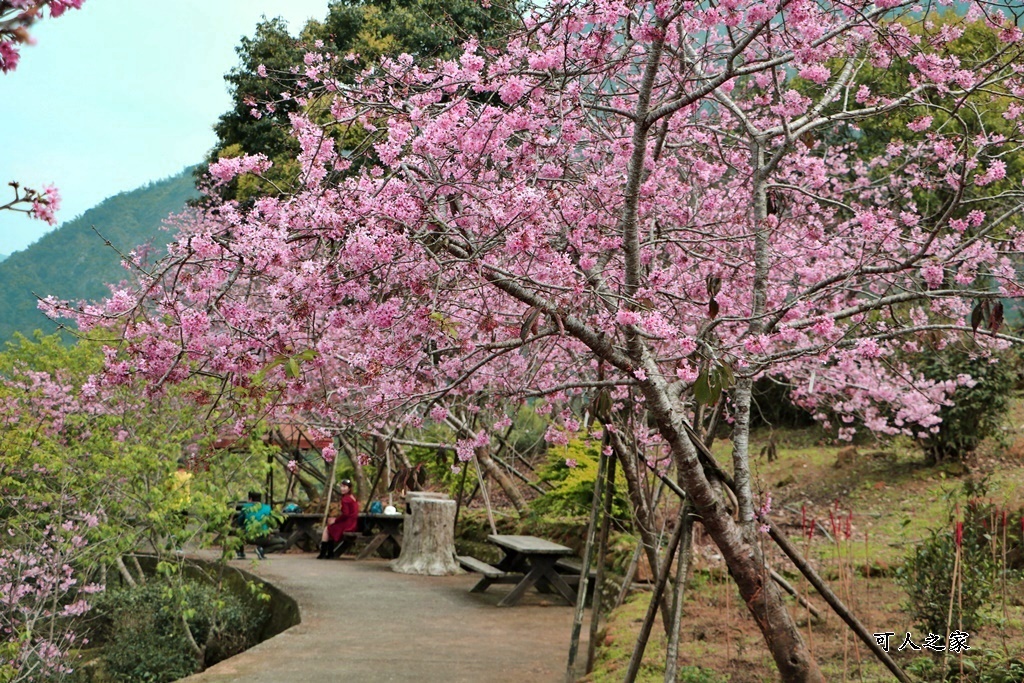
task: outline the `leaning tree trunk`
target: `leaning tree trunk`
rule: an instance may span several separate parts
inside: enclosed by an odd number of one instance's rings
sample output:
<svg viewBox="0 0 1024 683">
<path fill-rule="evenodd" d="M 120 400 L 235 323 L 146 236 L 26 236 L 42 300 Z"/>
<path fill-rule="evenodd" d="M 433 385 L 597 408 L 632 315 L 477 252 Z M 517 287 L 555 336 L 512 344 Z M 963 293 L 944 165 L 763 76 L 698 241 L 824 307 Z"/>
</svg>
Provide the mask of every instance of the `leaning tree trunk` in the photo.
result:
<svg viewBox="0 0 1024 683">
<path fill-rule="evenodd" d="M 654 508 L 657 504 L 657 497 L 649 504 L 640 481 L 640 475 L 636 464 L 640 459 L 635 449 L 629 447 L 622 438 L 619 431 L 609 433 L 610 443 L 621 465 L 634 512 L 635 529 L 640 536 L 642 549 L 646 556 L 655 582 L 663 571 L 668 571 L 662 565 L 659 554 L 659 541 L 655 534 Z M 670 613 L 668 600 L 663 594 L 658 598 L 661 602 L 660 611 L 666 633 L 670 627 Z"/>
<path fill-rule="evenodd" d="M 405 518 L 401 555 L 391 565 L 393 572 L 437 576 L 458 574 L 462 572 L 455 558 L 454 535 L 454 523 L 456 503 L 442 494 L 411 492 L 406 496 L 409 512 Z"/>
<path fill-rule="evenodd" d="M 526 509 L 527 502 L 522 493 L 503 468 L 497 465 L 491 456 L 489 447 L 485 446 L 476 449 L 477 461 L 486 475 L 492 478 L 509 498 L 517 513 L 521 516 Z"/>
<path fill-rule="evenodd" d="M 483 474 L 492 478 L 506 495 L 516 510 L 517 514 L 521 516 L 526 509 L 528 503 L 522 493 L 503 468 L 497 465 L 492 457 L 488 446 L 482 446 L 474 449 L 477 463 Z M 465 435 L 472 435 L 471 426 L 464 420 L 450 413 L 446 420 L 449 425 L 458 432 Z"/>
<path fill-rule="evenodd" d="M 754 536 L 754 524 L 737 525 L 721 502 L 706 476 L 695 447 L 687 433 L 684 419 L 674 404 L 663 380 L 656 376 L 643 387 L 648 406 L 661 434 L 671 448 L 681 483 L 701 518 L 703 524 L 719 549 L 747 607 L 762 633 L 784 681 L 823 683 L 825 679 L 811 655 L 786 607 L 782 593 L 770 578 L 764 559 Z M 648 357 L 651 367 L 647 376 L 655 375 L 655 365 Z"/>
</svg>

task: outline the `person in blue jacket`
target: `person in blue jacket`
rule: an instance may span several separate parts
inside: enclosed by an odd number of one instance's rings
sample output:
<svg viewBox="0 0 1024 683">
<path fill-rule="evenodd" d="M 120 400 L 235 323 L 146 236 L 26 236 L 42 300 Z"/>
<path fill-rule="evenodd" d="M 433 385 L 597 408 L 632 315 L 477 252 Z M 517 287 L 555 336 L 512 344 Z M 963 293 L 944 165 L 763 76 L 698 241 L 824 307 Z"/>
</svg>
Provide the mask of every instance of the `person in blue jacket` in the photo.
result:
<svg viewBox="0 0 1024 683">
<path fill-rule="evenodd" d="M 248 502 L 240 510 L 237 522 L 243 531 L 243 539 L 247 539 L 256 546 L 256 554 L 259 559 L 265 559 L 265 552 L 274 552 L 283 548 L 286 542 L 280 535 L 272 531 L 272 525 L 275 521 L 270 506 L 261 502 L 261 493 L 253 491 L 248 494 Z M 245 559 L 244 546 L 238 549 L 237 559 Z"/>
</svg>

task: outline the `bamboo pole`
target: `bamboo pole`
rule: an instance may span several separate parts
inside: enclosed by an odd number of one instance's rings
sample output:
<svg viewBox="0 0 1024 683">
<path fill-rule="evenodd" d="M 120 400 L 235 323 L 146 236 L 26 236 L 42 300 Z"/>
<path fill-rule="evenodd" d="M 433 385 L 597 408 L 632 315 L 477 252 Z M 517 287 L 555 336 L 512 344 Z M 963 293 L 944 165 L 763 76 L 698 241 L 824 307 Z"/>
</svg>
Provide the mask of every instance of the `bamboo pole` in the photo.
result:
<svg viewBox="0 0 1024 683">
<path fill-rule="evenodd" d="M 601 592 L 604 584 L 607 549 L 614 501 L 615 480 L 617 459 L 613 457 L 609 459 L 606 479 L 604 503 L 604 513 L 599 538 L 597 557 L 597 564 L 591 611 L 591 616 L 588 645 L 586 672 L 592 671 L 596 647 L 597 634 L 600 623 L 602 600 Z"/>
<path fill-rule="evenodd" d="M 642 538 L 638 540 L 637 545 L 630 563 L 625 573 L 623 581 L 618 594 L 612 606 L 612 611 L 618 609 L 623 603 L 631 587 L 633 578 L 638 567 L 640 559 L 644 552 L 644 542 Z M 656 488 L 651 504 L 653 508 L 657 507 L 662 493 L 665 487 L 663 485 Z"/>
<path fill-rule="evenodd" d="M 336 456 L 330 463 L 330 467 L 325 495 L 325 502 L 322 520 L 322 525 L 326 528 L 329 513 L 335 478 L 337 458 Z"/>
<path fill-rule="evenodd" d="M 487 488 L 484 480 L 482 471 L 474 449 L 473 460 L 477 474 L 478 480 L 478 486 L 484 499 L 486 511 L 492 534 L 497 535 L 496 525 Z"/>
<path fill-rule="evenodd" d="M 650 603 L 635 644 L 624 679 L 624 683 L 634 683 L 638 674 L 646 647 L 664 590 L 671 572 L 671 564 L 678 548 L 684 531 L 684 525 L 679 518 L 666 553 L 662 571 L 658 574 L 658 581 L 652 594 Z"/>
<path fill-rule="evenodd" d="M 464 463 L 462 469 L 456 500 L 456 507 L 454 524 L 456 528 L 463 503 L 462 501 L 464 493 L 465 485 L 469 469 L 468 463 Z"/>
<path fill-rule="evenodd" d="M 604 480 L 607 475 L 607 465 L 608 457 L 602 448 L 599 456 L 598 471 L 594 484 L 592 504 L 583 554 L 581 571 L 577 591 L 577 600 L 575 608 L 566 673 L 566 683 L 572 683 L 575 679 L 574 673 L 585 607 L 590 567 L 590 561 L 597 528 L 597 523 L 602 504 L 602 492 L 605 484 Z"/>
<path fill-rule="evenodd" d="M 680 524 L 684 526 L 678 554 L 677 571 L 673 591 L 671 626 L 666 649 L 665 683 L 675 683 L 678 669 L 678 657 L 681 619 L 685 588 L 692 548 L 693 508 L 688 500 L 683 500 L 680 512 Z"/>
</svg>

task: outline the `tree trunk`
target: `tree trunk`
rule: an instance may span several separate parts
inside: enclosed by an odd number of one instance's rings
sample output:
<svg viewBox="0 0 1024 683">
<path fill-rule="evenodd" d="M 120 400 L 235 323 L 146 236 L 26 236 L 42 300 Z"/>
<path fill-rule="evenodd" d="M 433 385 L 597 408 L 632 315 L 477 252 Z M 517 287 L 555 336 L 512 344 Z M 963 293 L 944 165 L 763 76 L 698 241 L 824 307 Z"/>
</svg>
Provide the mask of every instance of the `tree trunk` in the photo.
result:
<svg viewBox="0 0 1024 683">
<path fill-rule="evenodd" d="M 655 526 L 652 513 L 657 503 L 657 495 L 653 505 L 649 505 L 640 481 L 640 476 L 633 458 L 634 451 L 628 448 L 618 432 L 610 432 L 609 435 L 614 453 L 618 456 L 627 485 L 634 511 L 635 527 L 641 538 L 641 543 L 655 581 L 661 574 L 662 568 L 660 562 L 658 540 L 655 536 Z M 670 627 L 669 616 L 669 605 L 667 599 L 662 595 L 660 608 L 666 633 Z"/>
<path fill-rule="evenodd" d="M 506 495 L 517 511 L 517 514 L 521 516 L 526 509 L 527 503 L 521 492 L 502 467 L 496 464 L 490 454 L 490 448 L 486 446 L 474 448 L 474 451 L 478 467 L 482 470 L 482 474 L 490 477 L 496 482 Z M 451 414 L 446 419 L 447 424 L 464 436 L 472 436 L 472 429 L 470 424 L 461 417 Z"/>
<path fill-rule="evenodd" d="M 399 573 L 438 576 L 458 574 L 462 573 L 455 558 L 454 533 L 455 502 L 442 494 L 419 493 L 415 492 L 407 494 L 409 512 L 405 515 L 402 549 L 399 558 L 391 563 L 392 570 Z"/>
<path fill-rule="evenodd" d="M 683 417 L 676 408 L 662 379 L 656 376 L 655 364 L 651 361 L 648 376 L 653 380 L 643 387 L 648 406 L 661 434 L 671 448 L 681 483 L 722 555 L 746 605 L 762 633 L 783 680 L 789 682 L 825 682 L 821 672 L 809 652 L 785 604 L 782 593 L 769 577 L 765 561 L 755 540 L 753 523 L 742 527 L 736 524 L 723 506 L 706 476 L 684 425 Z"/>
<path fill-rule="evenodd" d="M 527 503 L 522 493 L 503 469 L 497 465 L 490 455 L 490 448 L 485 446 L 476 449 L 477 460 L 486 475 L 491 477 L 500 487 L 507 496 L 519 515 L 521 516 L 526 509 Z"/>
</svg>

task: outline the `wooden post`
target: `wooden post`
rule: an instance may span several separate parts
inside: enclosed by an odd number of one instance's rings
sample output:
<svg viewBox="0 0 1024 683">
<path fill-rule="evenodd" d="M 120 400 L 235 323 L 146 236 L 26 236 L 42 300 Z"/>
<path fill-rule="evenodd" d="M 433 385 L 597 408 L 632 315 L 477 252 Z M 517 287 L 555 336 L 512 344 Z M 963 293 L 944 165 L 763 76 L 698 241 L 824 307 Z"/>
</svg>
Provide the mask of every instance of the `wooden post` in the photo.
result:
<svg viewBox="0 0 1024 683">
<path fill-rule="evenodd" d="M 592 551 L 597 529 L 598 520 L 602 505 L 602 492 L 604 488 L 608 458 L 602 450 L 599 456 L 599 462 L 598 471 L 594 485 L 591 510 L 582 559 L 582 564 L 577 593 L 577 602 L 575 610 L 565 679 L 567 683 L 572 683 L 577 678 L 575 669 L 586 601 Z"/>
<path fill-rule="evenodd" d="M 585 673 L 590 673 L 593 668 L 597 637 L 601 619 L 602 609 L 602 590 L 604 586 L 606 559 L 613 508 L 615 487 L 615 474 L 617 459 L 611 456 L 608 460 L 608 470 L 606 478 L 603 516 L 599 533 L 597 554 L 595 584 L 591 607 L 591 615 L 586 666 Z"/>
<path fill-rule="evenodd" d="M 454 531 L 455 502 L 443 494 L 420 492 L 411 492 L 405 497 L 410 511 L 405 515 L 402 549 L 399 558 L 390 563 L 392 570 L 399 573 L 437 576 L 461 574 L 461 570 L 455 558 Z"/>
</svg>

